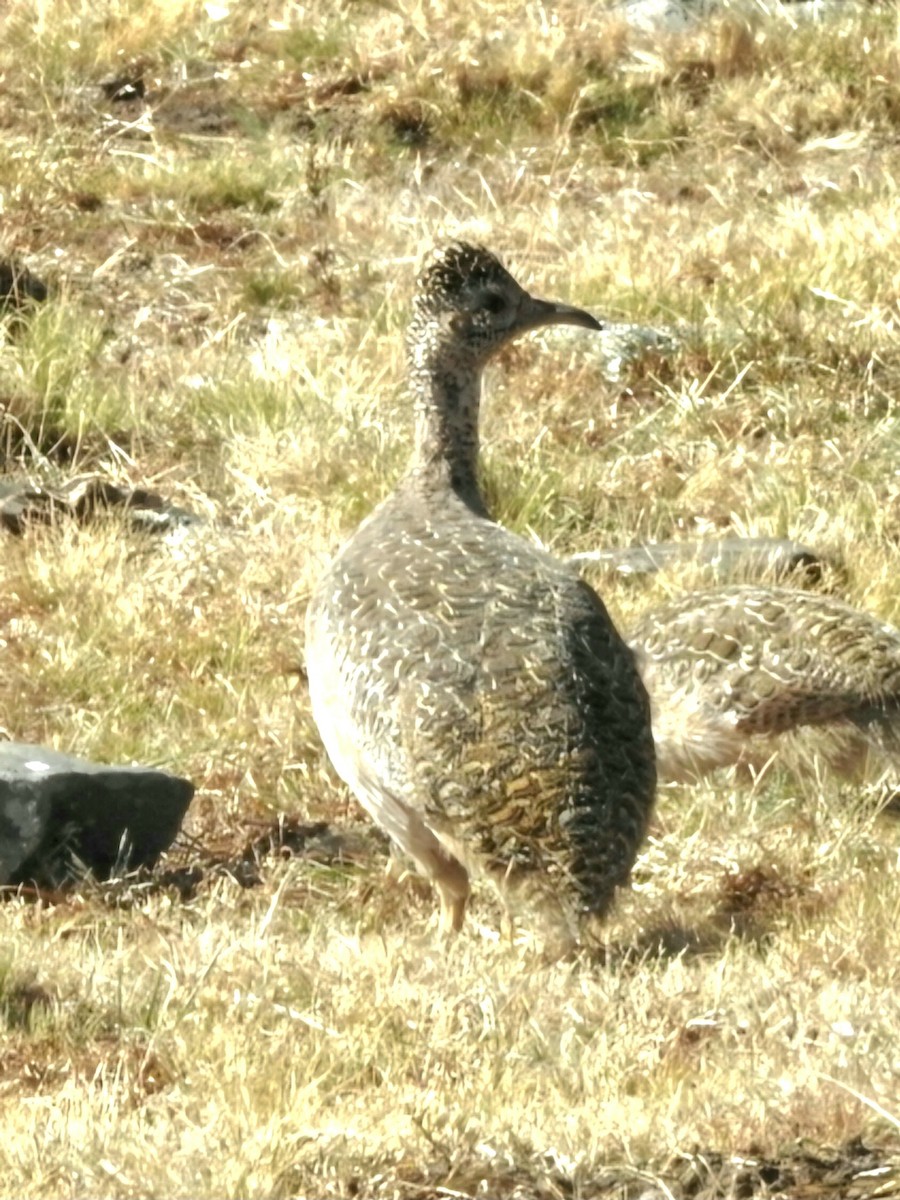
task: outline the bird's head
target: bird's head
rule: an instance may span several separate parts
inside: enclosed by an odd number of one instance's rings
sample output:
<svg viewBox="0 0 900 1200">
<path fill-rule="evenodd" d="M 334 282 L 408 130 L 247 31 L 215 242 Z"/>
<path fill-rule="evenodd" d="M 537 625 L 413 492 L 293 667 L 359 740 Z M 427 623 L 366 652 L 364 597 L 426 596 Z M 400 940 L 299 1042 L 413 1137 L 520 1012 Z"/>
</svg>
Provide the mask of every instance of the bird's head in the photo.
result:
<svg viewBox="0 0 900 1200">
<path fill-rule="evenodd" d="M 508 341 L 522 333 L 552 324 L 571 324 L 598 331 L 603 327 L 594 317 L 582 309 L 533 297 L 520 286 L 494 255 L 484 248 L 463 242 L 453 242 L 434 251 L 419 276 L 413 302 L 413 316 L 409 335 L 410 349 L 415 360 L 437 348 L 448 348 L 482 363 Z"/>
</svg>

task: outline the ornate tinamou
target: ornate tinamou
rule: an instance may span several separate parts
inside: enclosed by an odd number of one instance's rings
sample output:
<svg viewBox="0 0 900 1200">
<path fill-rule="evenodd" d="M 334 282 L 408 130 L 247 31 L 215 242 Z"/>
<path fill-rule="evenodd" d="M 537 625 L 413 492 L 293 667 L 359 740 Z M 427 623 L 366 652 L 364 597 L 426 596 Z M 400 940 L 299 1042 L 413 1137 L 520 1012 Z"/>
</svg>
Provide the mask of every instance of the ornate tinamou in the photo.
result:
<svg viewBox="0 0 900 1200">
<path fill-rule="evenodd" d="M 628 636 L 652 700 L 659 778 L 680 781 L 738 762 L 760 765 L 772 754 L 772 735 L 818 730 L 817 745 L 834 768 L 845 772 L 855 768 L 869 747 L 888 756 L 900 757 L 900 631 L 829 596 L 768 586 L 732 586 L 682 595 L 647 612 Z"/>
<path fill-rule="evenodd" d="M 597 595 L 570 567 L 491 520 L 477 480 L 480 376 L 487 359 L 517 334 L 555 323 L 600 328 L 595 319 L 580 309 L 535 299 L 522 289 L 491 253 L 458 242 L 436 253 L 419 279 L 408 336 L 409 373 L 415 402 L 415 447 L 407 475 L 339 552 L 315 590 L 307 616 L 307 665 L 314 716 L 334 766 L 370 815 L 433 882 L 440 894 L 442 931 L 461 928 L 473 869 L 489 874 L 509 897 L 524 893 L 556 920 L 605 913 L 617 885 L 626 882 L 653 804 L 655 769 L 648 700 L 630 653 Z"/>
</svg>

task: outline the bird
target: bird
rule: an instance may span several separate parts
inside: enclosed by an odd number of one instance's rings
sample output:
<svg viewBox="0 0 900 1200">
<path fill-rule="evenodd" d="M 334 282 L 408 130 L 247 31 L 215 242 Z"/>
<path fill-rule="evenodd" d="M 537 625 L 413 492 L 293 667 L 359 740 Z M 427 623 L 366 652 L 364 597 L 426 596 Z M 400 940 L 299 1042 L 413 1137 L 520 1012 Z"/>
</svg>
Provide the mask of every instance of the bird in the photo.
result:
<svg viewBox="0 0 900 1200">
<path fill-rule="evenodd" d="M 519 334 L 559 323 L 597 331 L 601 324 L 583 309 L 534 298 L 485 247 L 455 241 L 432 251 L 417 279 L 407 333 L 408 375 L 414 410 L 414 444 L 408 468 L 392 493 L 358 527 L 313 588 L 306 616 L 306 665 L 313 717 L 332 763 L 371 818 L 432 883 L 440 901 L 439 932 L 448 937 L 462 928 L 473 875 L 495 883 L 511 919 L 524 910 L 577 943 L 606 914 L 617 888 L 627 882 L 650 816 L 655 794 L 655 763 L 647 695 L 629 651 L 597 593 L 569 566 L 491 518 L 479 478 L 479 412 L 482 370 L 491 356 Z"/>
<path fill-rule="evenodd" d="M 646 612 L 626 633 L 651 699 L 659 778 L 668 782 L 689 782 L 728 765 L 763 766 L 776 750 L 804 750 L 793 737 L 813 736 L 811 745 L 838 774 L 853 775 L 864 763 L 869 749 L 888 760 L 900 761 L 900 630 L 832 596 L 774 586 L 734 585 L 677 595 Z M 794 757 L 799 768 L 809 761 L 809 754 Z"/>
</svg>

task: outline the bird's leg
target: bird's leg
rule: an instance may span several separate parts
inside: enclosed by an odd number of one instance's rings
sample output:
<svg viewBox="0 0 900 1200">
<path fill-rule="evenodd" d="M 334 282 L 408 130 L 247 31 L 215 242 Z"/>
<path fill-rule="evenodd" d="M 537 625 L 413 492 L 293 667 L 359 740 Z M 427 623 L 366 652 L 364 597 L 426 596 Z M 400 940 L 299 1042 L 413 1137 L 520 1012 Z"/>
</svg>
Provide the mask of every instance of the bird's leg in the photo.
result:
<svg viewBox="0 0 900 1200">
<path fill-rule="evenodd" d="M 441 935 L 447 937 L 460 931 L 462 927 L 470 889 L 468 874 L 465 868 L 455 859 L 446 857 L 440 865 L 440 873 L 436 873 L 433 878 L 440 900 L 440 914 L 439 931 Z"/>
<path fill-rule="evenodd" d="M 438 891 L 440 902 L 440 934 L 445 937 L 462 929 L 466 905 L 470 891 L 469 876 L 467 870 L 452 851 L 441 843 L 437 836 L 417 816 L 409 821 L 402 845 L 414 860 L 418 868 Z"/>
<path fill-rule="evenodd" d="M 407 869 L 394 849 L 392 842 L 385 866 L 385 874 L 387 878 L 392 884 L 399 884 L 407 872 Z"/>
</svg>

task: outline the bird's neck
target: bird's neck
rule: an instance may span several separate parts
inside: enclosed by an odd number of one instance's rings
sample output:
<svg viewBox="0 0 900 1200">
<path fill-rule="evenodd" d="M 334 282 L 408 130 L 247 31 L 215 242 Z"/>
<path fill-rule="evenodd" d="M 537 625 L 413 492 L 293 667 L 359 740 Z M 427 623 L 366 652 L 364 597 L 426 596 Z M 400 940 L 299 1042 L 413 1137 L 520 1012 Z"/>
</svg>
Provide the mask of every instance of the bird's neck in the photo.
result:
<svg viewBox="0 0 900 1200">
<path fill-rule="evenodd" d="M 479 443 L 478 427 L 481 385 L 481 368 L 473 363 L 417 363 L 413 360 L 411 364 L 411 381 L 414 398 L 415 426 L 414 450 L 410 467 L 410 477 L 416 486 L 427 491 L 451 490 L 479 515 L 487 515 L 477 478 Z"/>
</svg>

